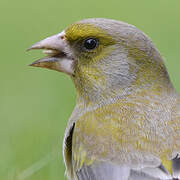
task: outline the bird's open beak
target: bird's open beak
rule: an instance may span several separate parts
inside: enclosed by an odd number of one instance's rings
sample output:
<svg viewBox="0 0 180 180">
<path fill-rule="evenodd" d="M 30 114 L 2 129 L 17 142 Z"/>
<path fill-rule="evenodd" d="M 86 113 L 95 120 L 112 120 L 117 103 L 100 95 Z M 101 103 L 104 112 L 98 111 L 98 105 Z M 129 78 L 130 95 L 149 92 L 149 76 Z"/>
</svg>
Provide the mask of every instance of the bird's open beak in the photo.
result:
<svg viewBox="0 0 180 180">
<path fill-rule="evenodd" d="M 43 49 L 43 53 L 47 55 L 47 56 L 36 61 L 29 65 L 32 66 L 46 68 L 51 69 L 62 72 L 65 72 L 66 74 L 73 75 L 74 73 L 74 67 L 75 61 L 72 55 L 72 54 L 69 53 L 68 48 L 69 48 L 67 42 L 65 38 L 65 33 L 63 32 L 58 34 L 47 38 L 35 44 L 28 49 L 27 50 L 27 51 L 35 49 Z"/>
</svg>

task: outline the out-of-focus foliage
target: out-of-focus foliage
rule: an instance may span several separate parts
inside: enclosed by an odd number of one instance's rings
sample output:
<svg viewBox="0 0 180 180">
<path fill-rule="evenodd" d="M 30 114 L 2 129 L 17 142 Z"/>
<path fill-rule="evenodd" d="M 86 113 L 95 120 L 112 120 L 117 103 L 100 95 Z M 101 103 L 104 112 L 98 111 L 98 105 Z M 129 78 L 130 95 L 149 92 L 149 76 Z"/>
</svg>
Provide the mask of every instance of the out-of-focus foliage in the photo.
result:
<svg viewBox="0 0 180 180">
<path fill-rule="evenodd" d="M 180 25 L 179 21 L 180 13 L 179 9 L 180 5 L 180 0 L 154 0 L 148 1 L 142 0 L 134 1 L 130 0 L 122 1 L 113 0 L 109 1 L 99 1 L 95 0 L 87 1 L 77 0 L 73 1 L 57 0 L 46 1 L 42 0 L 33 0 L 29 1 L 21 0 L 1 0 L 0 3 L 0 179 L 5 180 L 52 180 L 65 179 L 64 174 L 64 169 L 62 154 L 62 144 L 64 132 L 68 119 L 73 109 L 76 99 L 74 87 L 69 77 L 61 73 L 46 70 L 38 68 L 32 68 L 27 65 L 43 55 L 38 51 L 27 53 L 24 51 L 32 44 L 48 36 L 59 32 L 67 26 L 75 21 L 86 18 L 93 17 L 100 17 L 111 18 L 121 20 L 135 25 L 142 30 L 152 38 L 154 42 L 165 58 L 166 64 L 174 84 L 180 92 L 180 53 L 179 49 L 180 35 Z"/>
</svg>

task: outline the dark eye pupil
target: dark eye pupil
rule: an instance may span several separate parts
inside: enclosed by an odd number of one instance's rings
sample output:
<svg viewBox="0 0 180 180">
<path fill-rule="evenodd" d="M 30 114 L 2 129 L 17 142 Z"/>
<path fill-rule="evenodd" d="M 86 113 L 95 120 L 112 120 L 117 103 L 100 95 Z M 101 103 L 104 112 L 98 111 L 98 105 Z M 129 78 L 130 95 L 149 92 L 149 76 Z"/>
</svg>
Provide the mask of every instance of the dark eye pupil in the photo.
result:
<svg viewBox="0 0 180 180">
<path fill-rule="evenodd" d="M 84 46 L 85 48 L 89 50 L 91 50 L 97 47 L 97 43 L 98 43 L 96 39 L 90 38 L 86 40 L 85 39 Z"/>
</svg>

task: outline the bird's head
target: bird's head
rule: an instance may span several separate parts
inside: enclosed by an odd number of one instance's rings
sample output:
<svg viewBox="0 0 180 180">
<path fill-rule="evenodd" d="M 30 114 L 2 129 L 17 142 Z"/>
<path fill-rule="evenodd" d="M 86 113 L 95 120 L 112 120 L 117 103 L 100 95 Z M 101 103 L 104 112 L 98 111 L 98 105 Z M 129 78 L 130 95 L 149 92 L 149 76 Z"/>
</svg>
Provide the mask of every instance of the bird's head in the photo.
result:
<svg viewBox="0 0 180 180">
<path fill-rule="evenodd" d="M 75 84 L 80 102 L 81 101 L 88 103 L 102 103 L 110 98 L 114 98 L 118 96 L 125 96 L 132 92 L 132 91 L 150 87 L 156 84 L 161 84 L 165 83 L 169 80 L 167 72 L 163 62 L 162 58 L 150 39 L 141 31 L 134 26 L 118 21 L 108 19 L 97 18 L 93 19 L 86 19 L 73 24 L 59 34 L 47 38 L 37 43 L 28 49 L 43 49 L 47 57 L 41 59 L 31 64 L 31 66 L 41 67 L 55 70 L 66 73 L 71 76 Z"/>
</svg>

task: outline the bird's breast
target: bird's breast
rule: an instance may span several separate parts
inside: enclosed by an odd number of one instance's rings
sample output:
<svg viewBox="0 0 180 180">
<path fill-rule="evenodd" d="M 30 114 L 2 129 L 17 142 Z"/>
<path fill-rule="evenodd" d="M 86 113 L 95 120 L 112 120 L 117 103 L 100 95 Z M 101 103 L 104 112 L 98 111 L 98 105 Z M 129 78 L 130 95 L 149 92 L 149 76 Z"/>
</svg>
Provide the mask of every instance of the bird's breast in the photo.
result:
<svg viewBox="0 0 180 180">
<path fill-rule="evenodd" d="M 171 118 L 171 112 L 165 109 L 170 109 L 170 104 L 163 104 L 162 101 L 156 100 L 153 101 L 147 98 L 143 100 L 143 98 L 135 98 L 130 100 L 119 100 L 115 102 L 84 113 L 79 117 L 75 124 L 72 143 L 73 155 L 75 160 L 80 166 L 84 163 L 90 164 L 89 163 L 93 162 L 93 159 L 105 160 L 123 163 L 134 163 L 146 161 L 145 164 L 153 159 L 148 160 L 144 157 L 155 155 L 159 157 L 163 154 L 170 155 L 172 152 L 171 147 L 167 144 L 172 144 L 171 130 L 167 130 L 167 123 Z"/>
</svg>

